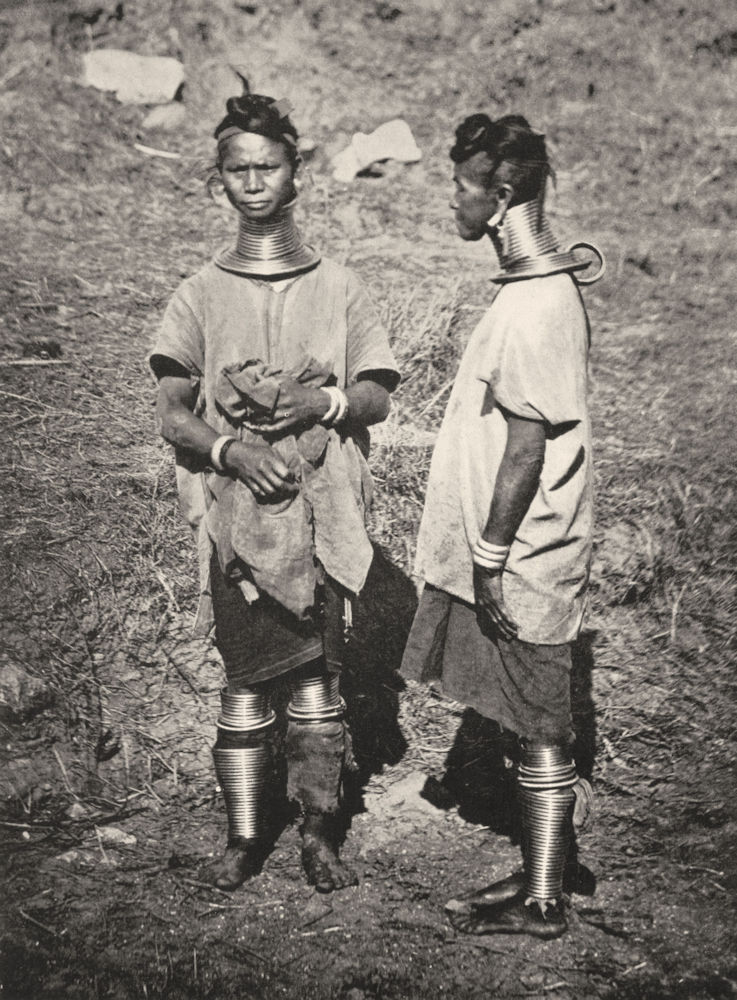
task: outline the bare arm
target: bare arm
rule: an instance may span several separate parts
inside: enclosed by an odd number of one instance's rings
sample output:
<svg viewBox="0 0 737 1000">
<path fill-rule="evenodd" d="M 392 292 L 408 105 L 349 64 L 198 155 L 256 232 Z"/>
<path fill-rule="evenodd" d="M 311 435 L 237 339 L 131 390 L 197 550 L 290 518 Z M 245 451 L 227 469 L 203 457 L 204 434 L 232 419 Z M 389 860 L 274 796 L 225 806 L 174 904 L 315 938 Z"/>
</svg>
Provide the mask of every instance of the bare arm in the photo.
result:
<svg viewBox="0 0 737 1000">
<path fill-rule="evenodd" d="M 319 388 L 305 387 L 292 378 L 283 378 L 281 382 L 277 408 L 273 421 L 263 423 L 271 431 L 283 431 L 301 424 L 308 426 L 317 422 L 323 418 L 330 408 L 330 397 Z M 390 396 L 388 391 L 378 383 L 366 378 L 344 389 L 348 402 L 349 421 L 363 426 L 369 426 L 383 421 L 388 414 L 390 406 Z"/>
<path fill-rule="evenodd" d="M 538 489 L 545 452 L 545 429 L 542 422 L 522 419 L 510 414 L 507 423 L 507 443 L 497 476 L 489 516 L 481 537 L 491 544 L 507 546 L 511 544 Z M 486 613 L 503 638 L 514 638 L 517 633 L 517 625 L 504 607 L 502 592 L 502 572 L 475 567 L 475 590 L 477 603 Z"/>
<path fill-rule="evenodd" d="M 188 378 L 166 376 L 160 380 L 157 404 L 157 419 L 161 435 L 171 444 L 185 449 L 203 458 L 209 457 L 212 446 L 219 436 L 212 427 L 192 412 L 197 398 Z M 248 443 L 238 440 L 230 447 L 227 456 L 227 468 L 235 473 L 253 492 L 257 497 L 272 497 L 295 489 L 293 477 L 289 469 L 267 442 L 255 439 Z"/>
<path fill-rule="evenodd" d="M 510 546 L 538 489 L 545 452 L 545 431 L 543 422 L 519 418 L 509 414 L 507 426 L 507 442 L 496 480 L 489 517 L 482 534 L 485 540 L 493 544 Z"/>
</svg>

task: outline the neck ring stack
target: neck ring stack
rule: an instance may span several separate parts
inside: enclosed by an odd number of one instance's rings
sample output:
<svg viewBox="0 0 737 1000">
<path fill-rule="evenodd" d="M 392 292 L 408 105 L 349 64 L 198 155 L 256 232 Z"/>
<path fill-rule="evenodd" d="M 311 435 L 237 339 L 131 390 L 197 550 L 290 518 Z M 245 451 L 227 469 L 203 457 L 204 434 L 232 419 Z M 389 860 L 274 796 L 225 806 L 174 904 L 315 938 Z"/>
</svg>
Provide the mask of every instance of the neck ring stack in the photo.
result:
<svg viewBox="0 0 737 1000">
<path fill-rule="evenodd" d="M 501 269 L 491 280 L 500 283 L 567 272 L 571 273 L 585 270 L 591 265 L 591 260 L 578 258 L 572 251 L 578 247 L 589 248 L 599 259 L 600 266 L 595 275 L 574 279 L 581 284 L 590 284 L 602 277 L 604 269 L 604 259 L 599 250 L 591 244 L 582 242 L 574 243 L 565 251 L 558 250 L 557 243 L 546 217 L 539 217 L 538 200 L 532 200 L 516 206 L 508 210 L 501 226 L 489 232 L 498 255 Z"/>
<path fill-rule="evenodd" d="M 294 201 L 280 209 L 278 214 L 265 221 L 241 216 L 238 236 L 236 245 L 221 252 L 214 259 L 218 267 L 229 272 L 253 278 L 272 279 L 292 277 L 307 272 L 319 264 L 321 257 L 313 248 L 304 244 L 293 218 Z"/>
</svg>

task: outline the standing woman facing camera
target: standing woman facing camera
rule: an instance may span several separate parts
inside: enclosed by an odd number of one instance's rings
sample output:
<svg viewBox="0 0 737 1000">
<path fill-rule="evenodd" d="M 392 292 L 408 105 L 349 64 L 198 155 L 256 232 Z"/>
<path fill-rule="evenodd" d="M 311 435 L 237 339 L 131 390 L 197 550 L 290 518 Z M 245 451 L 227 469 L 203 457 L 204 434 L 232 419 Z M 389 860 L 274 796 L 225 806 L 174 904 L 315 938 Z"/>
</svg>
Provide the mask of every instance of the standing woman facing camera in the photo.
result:
<svg viewBox="0 0 737 1000">
<path fill-rule="evenodd" d="M 290 690 L 286 742 L 289 796 L 300 804 L 303 816 L 302 862 L 308 881 L 324 893 L 356 883 L 355 874 L 339 859 L 337 819 L 348 739 L 339 684 L 344 642 L 351 622 L 351 601 L 364 585 L 373 554 L 363 521 L 372 488 L 365 457 L 369 426 L 385 419 L 399 377 L 385 331 L 361 283 L 351 271 L 323 257 L 303 241 L 291 217 L 301 165 L 297 133 L 285 102 L 249 92 L 245 80 L 245 94 L 227 100 L 227 114 L 216 128 L 217 156 L 216 199 L 230 203 L 240 216 L 236 243 L 179 286 L 169 303 L 149 362 L 159 382 L 157 413 L 162 436 L 176 448 L 179 493 L 198 540 L 201 588 L 197 627 L 213 633 L 227 673 L 213 756 L 228 815 L 228 846 L 212 875 L 218 888 L 232 890 L 260 869 L 272 843 L 267 806 L 275 715 L 270 696 L 275 679 L 287 677 Z"/>
<path fill-rule="evenodd" d="M 471 933 L 526 933 L 552 939 L 567 929 L 562 877 L 572 845 L 575 802 L 577 822 L 584 814 L 590 798 L 589 784 L 578 778 L 571 754 L 571 648 L 581 624 L 589 572 L 592 526 L 591 446 L 587 396 L 588 321 L 574 275 L 588 265 L 570 251 L 559 250 L 544 214 L 545 183 L 550 169 L 544 138 L 517 115 L 493 121 L 481 113 L 467 118 L 457 130 L 453 150 L 455 194 L 452 206 L 460 238 L 471 242 L 489 235 L 499 258 L 499 293 L 467 343 L 433 455 L 417 549 L 417 574 L 426 581 L 404 655 L 403 673 L 413 679 L 442 681 L 444 691 L 517 736 L 519 747 L 518 785 L 523 827 L 523 871 L 447 904 L 450 918 L 457 929 Z"/>
</svg>

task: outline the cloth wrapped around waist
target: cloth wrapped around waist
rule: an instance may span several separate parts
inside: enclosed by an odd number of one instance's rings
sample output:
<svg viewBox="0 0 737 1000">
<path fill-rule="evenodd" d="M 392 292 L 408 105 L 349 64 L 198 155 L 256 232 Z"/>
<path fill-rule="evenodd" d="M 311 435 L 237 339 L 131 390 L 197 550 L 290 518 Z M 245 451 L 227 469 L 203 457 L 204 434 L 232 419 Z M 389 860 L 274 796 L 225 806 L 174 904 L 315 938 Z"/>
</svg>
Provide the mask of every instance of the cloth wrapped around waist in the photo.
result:
<svg viewBox="0 0 737 1000">
<path fill-rule="evenodd" d="M 256 359 L 224 368 L 217 380 L 215 394 L 218 408 L 244 442 L 265 440 L 288 466 L 299 490 L 269 501 L 257 499 L 247 485 L 235 479 L 210 472 L 206 479 L 212 500 L 208 512 L 208 530 L 216 546 L 223 573 L 232 577 L 245 572 L 258 590 L 268 594 L 300 618 L 308 617 L 313 610 L 316 586 L 323 570 L 354 595 L 363 587 L 374 554 L 365 529 L 365 508 L 370 497 L 371 481 L 367 466 L 352 437 L 318 424 L 274 436 L 255 427 L 254 418 L 273 416 L 277 408 L 282 378 L 289 377 L 307 386 L 319 387 L 334 381 L 332 370 L 310 358 L 285 372 Z"/>
</svg>

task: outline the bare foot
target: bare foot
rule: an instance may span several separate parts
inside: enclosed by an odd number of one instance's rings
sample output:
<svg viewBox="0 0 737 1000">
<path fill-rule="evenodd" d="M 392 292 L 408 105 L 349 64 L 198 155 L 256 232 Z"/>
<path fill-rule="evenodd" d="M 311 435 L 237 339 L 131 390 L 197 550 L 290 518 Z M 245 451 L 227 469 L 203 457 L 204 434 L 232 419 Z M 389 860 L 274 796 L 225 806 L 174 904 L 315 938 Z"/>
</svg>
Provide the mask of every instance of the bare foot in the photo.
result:
<svg viewBox="0 0 737 1000">
<path fill-rule="evenodd" d="M 234 891 L 247 880 L 261 871 L 266 855 L 266 846 L 262 840 L 241 838 L 235 838 L 229 842 L 223 857 L 216 862 L 210 867 L 208 872 L 211 882 L 218 888 L 225 891 Z"/>
<path fill-rule="evenodd" d="M 464 933 L 479 935 L 502 934 L 527 934 L 544 939 L 554 939 L 564 934 L 568 927 L 563 902 L 559 900 L 543 903 L 527 898 L 523 892 L 514 897 L 499 903 L 486 906 L 479 905 L 470 913 L 448 912 L 449 920 L 455 929 Z"/>
<path fill-rule="evenodd" d="M 522 869 L 499 881 L 483 888 L 469 891 L 446 902 L 445 909 L 449 913 L 473 915 L 478 909 L 501 903 L 523 891 L 525 887 L 525 875 Z M 568 895 L 574 894 L 591 896 L 595 894 L 596 882 L 593 872 L 573 859 L 566 866 L 563 883 L 563 892 Z"/>
<path fill-rule="evenodd" d="M 308 883 L 314 886 L 317 892 L 328 893 L 358 884 L 357 874 L 346 864 L 340 860 L 335 842 L 333 818 L 322 814 L 308 814 L 305 818 L 301 856 Z"/>
<path fill-rule="evenodd" d="M 472 915 L 480 907 L 486 907 L 500 903 L 512 898 L 523 890 L 525 881 L 524 871 L 520 870 L 495 883 L 480 889 L 470 891 L 448 901 L 445 908 L 448 913 Z"/>
</svg>

